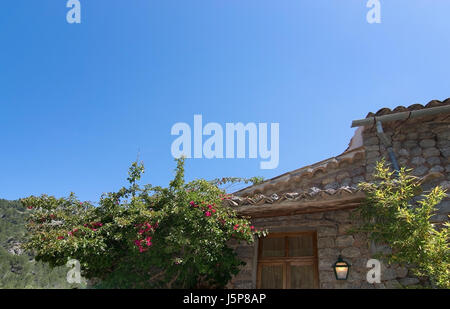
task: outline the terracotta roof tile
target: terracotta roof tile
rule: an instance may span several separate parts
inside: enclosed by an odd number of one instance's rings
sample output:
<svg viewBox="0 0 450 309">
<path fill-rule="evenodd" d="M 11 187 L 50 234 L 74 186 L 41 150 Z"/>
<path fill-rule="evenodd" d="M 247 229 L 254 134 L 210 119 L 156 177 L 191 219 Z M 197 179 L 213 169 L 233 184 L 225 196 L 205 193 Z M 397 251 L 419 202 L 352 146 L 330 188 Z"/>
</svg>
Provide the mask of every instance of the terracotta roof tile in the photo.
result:
<svg viewBox="0 0 450 309">
<path fill-rule="evenodd" d="M 303 203 L 316 201 L 333 202 L 342 199 L 347 199 L 351 197 L 357 197 L 364 196 L 364 193 L 359 188 L 351 186 L 343 186 L 337 189 L 321 189 L 317 187 L 312 187 L 307 190 L 297 192 L 279 193 L 274 193 L 269 196 L 262 194 L 256 194 L 249 196 L 240 196 L 232 195 L 228 198 L 223 200 L 223 204 L 227 206 L 234 207 L 248 206 L 277 205 L 281 206 L 285 205 L 290 206 L 294 201 L 297 206 Z M 431 172 L 421 177 L 416 177 L 421 184 L 435 179 L 439 179 L 445 177 L 444 174 L 437 172 Z"/>
<path fill-rule="evenodd" d="M 427 105 L 417 104 L 413 104 L 407 107 L 403 106 L 397 106 L 396 108 L 392 109 L 386 107 L 379 110 L 376 113 L 370 112 L 367 114 L 366 118 L 368 118 L 376 116 L 381 116 L 394 113 L 411 111 L 440 106 L 449 105 L 450 105 L 450 98 L 445 99 L 447 100 L 441 101 L 437 100 L 433 100 L 426 104 Z"/>
<path fill-rule="evenodd" d="M 274 178 L 267 180 L 262 183 L 250 186 L 242 189 L 234 193 L 236 195 L 243 196 L 259 194 L 263 194 L 272 190 L 278 190 L 281 188 L 287 189 L 291 184 L 299 183 L 306 178 L 311 178 L 318 175 L 320 173 L 326 173 L 330 170 L 338 168 L 346 164 L 351 164 L 354 162 L 362 160 L 365 156 L 365 151 L 363 147 L 359 147 L 345 152 L 338 156 L 330 158 L 308 166 L 283 174 Z"/>
<path fill-rule="evenodd" d="M 331 189 L 323 190 L 313 187 L 307 192 L 295 192 L 285 193 L 293 188 L 304 179 L 316 176 L 320 173 L 326 173 L 337 168 L 360 161 L 365 158 L 365 150 L 362 141 L 362 128 L 358 128 L 347 149 L 340 155 L 306 166 L 267 180 L 262 183 L 247 187 L 235 192 L 233 198 L 224 202 L 231 204 L 230 206 L 271 204 L 294 200 L 298 201 L 309 200 L 316 196 L 323 198 L 332 196 L 336 197 L 354 193 L 356 189 L 347 187 L 342 187 L 336 190 Z M 369 113 L 366 117 L 380 116 L 400 112 L 410 111 L 439 106 L 450 105 L 450 98 L 443 101 L 434 100 L 425 105 L 417 104 L 410 105 L 409 107 L 399 106 L 392 110 L 388 108 L 383 108 L 375 113 Z M 279 194 L 273 194 L 269 196 L 263 194 L 269 194 L 275 192 L 284 192 Z"/>
<path fill-rule="evenodd" d="M 339 198 L 345 196 L 349 196 L 360 191 L 358 188 L 348 186 L 344 186 L 337 189 L 322 189 L 315 187 L 311 187 L 308 191 L 295 192 L 281 193 L 279 194 L 275 193 L 269 196 L 262 194 L 257 194 L 247 197 L 231 196 L 230 198 L 223 201 L 225 205 L 233 207 L 249 205 L 278 204 L 285 202 L 290 202 L 294 201 L 299 202 L 335 198 Z"/>
</svg>

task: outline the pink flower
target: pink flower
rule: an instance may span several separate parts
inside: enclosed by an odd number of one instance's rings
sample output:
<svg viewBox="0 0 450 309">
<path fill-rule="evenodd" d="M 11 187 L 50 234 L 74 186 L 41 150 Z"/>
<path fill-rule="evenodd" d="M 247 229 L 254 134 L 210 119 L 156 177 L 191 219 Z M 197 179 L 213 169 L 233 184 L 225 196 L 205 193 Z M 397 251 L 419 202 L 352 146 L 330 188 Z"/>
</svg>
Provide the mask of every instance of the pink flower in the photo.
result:
<svg viewBox="0 0 450 309">
<path fill-rule="evenodd" d="M 146 242 L 147 246 L 151 246 L 152 243 L 151 242 L 152 237 L 146 237 Z"/>
<path fill-rule="evenodd" d="M 190 205 L 193 206 L 195 206 L 195 202 L 194 201 L 190 201 Z"/>
<path fill-rule="evenodd" d="M 255 227 L 253 225 L 250 227 L 252 231 L 253 229 L 254 231 Z"/>
<path fill-rule="evenodd" d="M 208 209 L 212 209 L 212 206 L 210 205 L 208 205 Z"/>
<path fill-rule="evenodd" d="M 215 213 L 217 211 L 214 209 L 212 209 L 212 212 Z"/>
<path fill-rule="evenodd" d="M 147 251 L 147 249 L 142 248 L 144 247 L 139 247 L 139 252 L 141 253 Z"/>
<path fill-rule="evenodd" d="M 207 211 L 206 210 L 205 215 L 206 217 L 210 217 L 211 216 L 211 212 Z"/>
</svg>

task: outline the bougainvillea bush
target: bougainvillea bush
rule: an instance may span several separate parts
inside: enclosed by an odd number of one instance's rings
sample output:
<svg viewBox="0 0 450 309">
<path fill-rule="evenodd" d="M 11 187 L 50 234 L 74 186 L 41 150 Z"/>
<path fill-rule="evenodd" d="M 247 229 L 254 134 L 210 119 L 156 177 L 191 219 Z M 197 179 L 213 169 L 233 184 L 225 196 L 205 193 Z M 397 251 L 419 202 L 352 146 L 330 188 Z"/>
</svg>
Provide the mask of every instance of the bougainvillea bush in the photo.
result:
<svg viewBox="0 0 450 309">
<path fill-rule="evenodd" d="M 175 288 L 224 287 L 234 274 L 238 273 L 240 267 L 243 263 L 229 245 L 231 240 L 252 243 L 256 237 L 265 235 L 266 231 L 258 231 L 253 227 L 248 219 L 237 216 L 235 211 L 223 205 L 222 201 L 229 197 L 218 187 L 228 179 L 217 181 L 195 180 L 186 184 L 184 180 L 184 160 L 179 158 L 174 179 L 167 188 L 138 184 L 144 169 L 143 163 L 134 162 L 131 166 L 128 179 L 129 185 L 113 193 L 103 194 L 97 206 L 80 201 L 72 194 L 66 198 L 57 198 L 45 195 L 38 197 L 32 196 L 22 200 L 31 213 L 28 224 L 29 238 L 25 246 L 36 254 L 36 260 L 47 262 L 52 266 L 65 265 L 69 259 L 77 259 L 81 265 L 82 276 L 96 283 L 97 288 Z M 234 178 L 230 181 L 238 181 Z"/>
</svg>

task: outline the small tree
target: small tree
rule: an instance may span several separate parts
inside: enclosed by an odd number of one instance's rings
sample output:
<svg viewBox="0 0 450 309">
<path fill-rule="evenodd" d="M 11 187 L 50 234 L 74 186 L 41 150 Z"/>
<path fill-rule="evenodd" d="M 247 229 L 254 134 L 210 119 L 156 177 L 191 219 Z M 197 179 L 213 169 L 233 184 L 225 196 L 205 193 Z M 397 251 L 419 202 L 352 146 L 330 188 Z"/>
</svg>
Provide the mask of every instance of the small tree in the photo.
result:
<svg viewBox="0 0 450 309">
<path fill-rule="evenodd" d="M 389 245 L 392 249 L 392 253 L 382 255 L 390 262 L 414 265 L 414 270 L 418 276 L 428 277 L 433 284 L 442 288 L 450 288 L 450 276 L 449 223 L 437 226 L 429 221 L 435 212 L 435 207 L 446 195 L 442 188 L 436 187 L 427 194 L 421 195 L 421 184 L 418 178 L 410 175 L 410 170 L 403 168 L 398 172 L 391 171 L 384 161 L 377 163 L 374 175 L 375 181 L 371 183 L 361 183 L 360 186 L 367 195 L 366 203 L 358 209 L 363 222 L 357 231 L 368 233 L 370 239 L 376 242 Z"/>
<path fill-rule="evenodd" d="M 81 202 L 72 194 L 67 198 L 57 198 L 44 195 L 37 197 L 32 196 L 21 200 L 32 212 L 28 223 L 29 237 L 25 247 L 35 252 L 37 260 L 47 262 L 52 266 L 65 265 L 68 259 L 77 259 L 81 265 L 82 275 L 88 279 L 99 279 L 97 287 L 106 288 L 154 288 L 158 287 L 173 288 L 223 287 L 239 269 L 243 263 L 228 245 L 230 240 L 253 242 L 255 237 L 265 235 L 265 231 L 257 231 L 247 218 L 241 218 L 230 208 L 222 205 L 222 200 L 229 197 L 217 186 L 228 179 L 210 182 L 203 180 L 195 180 L 186 184 L 184 180 L 184 159 L 179 159 L 177 166 L 176 173 L 168 188 L 145 186 L 141 187 L 138 183 L 144 170 L 143 165 L 136 162 L 130 167 L 128 180 L 130 185 L 114 193 L 103 194 L 97 207 L 87 202 Z M 233 178 L 234 183 L 240 179 Z"/>
</svg>

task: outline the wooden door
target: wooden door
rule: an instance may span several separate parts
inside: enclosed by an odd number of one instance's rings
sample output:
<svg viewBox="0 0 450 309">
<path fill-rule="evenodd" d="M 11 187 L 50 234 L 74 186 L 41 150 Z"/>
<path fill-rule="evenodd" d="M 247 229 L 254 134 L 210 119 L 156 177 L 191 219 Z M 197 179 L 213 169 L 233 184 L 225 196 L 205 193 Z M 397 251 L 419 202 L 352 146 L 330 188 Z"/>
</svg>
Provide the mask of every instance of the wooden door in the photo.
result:
<svg viewBox="0 0 450 309">
<path fill-rule="evenodd" d="M 315 232 L 301 232 L 299 233 L 288 233 L 270 234 L 267 238 L 260 239 L 258 259 L 257 288 L 276 289 L 296 289 L 319 288 L 317 253 L 317 237 Z"/>
</svg>

